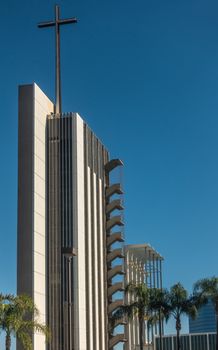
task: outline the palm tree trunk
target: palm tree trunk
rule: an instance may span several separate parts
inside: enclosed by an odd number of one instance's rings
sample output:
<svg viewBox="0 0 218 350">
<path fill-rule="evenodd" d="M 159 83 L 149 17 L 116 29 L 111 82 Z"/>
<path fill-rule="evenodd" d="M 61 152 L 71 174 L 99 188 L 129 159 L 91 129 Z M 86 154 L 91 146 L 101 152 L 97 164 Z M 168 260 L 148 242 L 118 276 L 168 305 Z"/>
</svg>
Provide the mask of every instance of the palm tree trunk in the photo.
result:
<svg viewBox="0 0 218 350">
<path fill-rule="evenodd" d="M 6 350 L 10 350 L 11 346 L 11 338 L 10 333 L 7 333 L 6 336 L 5 342 L 5 346 Z"/>
<path fill-rule="evenodd" d="M 181 349 L 180 342 L 180 337 L 181 323 L 180 318 L 177 318 L 176 320 L 176 324 L 177 338 L 177 350 L 180 350 Z"/>
<path fill-rule="evenodd" d="M 148 322 L 147 325 L 147 339 L 149 345 L 150 339 L 150 326 Z"/>
<path fill-rule="evenodd" d="M 141 316 L 139 319 L 139 338 L 140 346 L 140 350 L 143 350 L 143 346 L 144 340 L 143 342 L 144 338 L 143 331 L 144 320 Z"/>
<path fill-rule="evenodd" d="M 180 350 L 180 332 L 177 328 L 177 350 Z"/>
<path fill-rule="evenodd" d="M 163 346 L 162 331 L 162 324 L 161 320 L 162 322 L 161 317 L 161 310 L 159 310 L 159 332 L 160 346 L 160 350 L 163 350 Z"/>
</svg>

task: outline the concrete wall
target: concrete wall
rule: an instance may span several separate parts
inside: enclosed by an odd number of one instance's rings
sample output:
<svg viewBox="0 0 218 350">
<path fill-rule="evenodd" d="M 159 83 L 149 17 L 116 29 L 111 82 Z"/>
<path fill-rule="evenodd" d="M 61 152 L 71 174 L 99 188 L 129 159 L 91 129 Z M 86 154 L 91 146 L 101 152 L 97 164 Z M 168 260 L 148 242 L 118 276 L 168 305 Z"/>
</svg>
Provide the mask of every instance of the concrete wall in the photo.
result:
<svg viewBox="0 0 218 350">
<path fill-rule="evenodd" d="M 46 318 L 46 230 L 45 222 L 46 218 L 45 211 L 45 189 L 46 185 L 45 180 L 45 132 L 46 116 L 53 111 L 53 104 L 39 88 L 36 84 L 21 86 L 19 89 L 19 130 L 18 179 L 18 253 L 17 276 L 17 294 L 25 293 L 30 295 L 33 299 L 40 312 L 40 321 L 45 324 Z M 34 334 L 34 350 L 41 350 L 45 349 L 45 340 L 43 335 L 39 334 Z"/>
<path fill-rule="evenodd" d="M 78 255 L 73 258 L 73 281 L 72 285 L 73 293 L 73 328 L 74 350 L 105 350 L 107 345 L 107 318 L 105 312 L 107 308 L 106 244 L 105 217 L 105 181 L 104 166 L 108 161 L 109 155 L 105 148 L 79 115 L 74 112 L 62 117 L 73 123 L 64 125 L 69 138 L 68 142 L 73 142 L 67 158 L 72 157 L 72 184 L 72 204 L 67 212 L 73 225 L 71 230 L 73 246 L 77 249 Z M 53 112 L 53 104 L 35 84 L 20 87 L 19 92 L 19 164 L 18 199 L 18 293 L 27 293 L 32 296 L 40 312 L 40 321 L 44 323 L 47 319 L 47 284 L 48 280 L 46 274 L 47 268 L 47 249 L 46 238 L 48 212 L 46 206 L 46 196 L 49 192 L 46 182 L 47 177 L 46 170 L 52 173 L 52 169 L 47 166 L 46 149 L 46 117 Z M 34 333 L 34 350 L 45 350 L 46 348 L 44 336 Z M 59 302 L 58 307 L 58 314 L 62 315 L 63 302 Z M 57 252 L 61 257 L 61 244 Z M 50 306 L 51 316 L 56 314 Z M 71 131 L 65 126 L 72 125 Z M 58 276 L 62 282 L 64 276 Z M 64 328 L 68 325 L 64 323 Z"/>
<path fill-rule="evenodd" d="M 74 311 L 76 318 L 74 323 L 78 326 L 75 347 L 76 350 L 105 350 L 106 321 L 105 314 L 106 303 L 105 276 L 105 254 L 106 246 L 105 219 L 104 215 L 105 211 L 104 195 L 105 191 L 104 176 L 104 165 L 108 157 L 107 151 L 77 113 L 74 119 L 74 136 L 73 141 L 74 159 L 73 168 L 77 169 L 73 176 L 75 199 L 75 207 L 77 210 L 75 213 L 74 241 L 78 250 L 78 257 L 75 257 L 74 274 L 76 279 L 75 283 L 74 292 L 76 308 Z"/>
</svg>

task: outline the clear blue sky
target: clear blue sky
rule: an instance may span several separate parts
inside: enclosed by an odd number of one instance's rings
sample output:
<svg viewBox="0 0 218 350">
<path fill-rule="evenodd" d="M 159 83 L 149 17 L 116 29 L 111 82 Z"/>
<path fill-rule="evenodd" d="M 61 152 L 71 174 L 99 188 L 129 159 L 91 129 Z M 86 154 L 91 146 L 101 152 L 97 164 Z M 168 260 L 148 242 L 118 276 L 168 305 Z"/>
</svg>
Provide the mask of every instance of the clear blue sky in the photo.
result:
<svg viewBox="0 0 218 350">
<path fill-rule="evenodd" d="M 138 243 L 149 242 L 165 257 L 164 270 L 164 285 L 168 287 L 179 280 L 190 290 L 194 281 L 199 278 L 218 274 L 217 267 L 218 227 L 218 22 L 218 3 L 214 0 L 130 0 L 65 0 L 59 2 L 63 17 L 78 16 L 79 24 L 62 28 L 62 67 L 63 111 L 75 111 L 80 113 L 109 149 L 112 157 L 121 157 L 124 162 L 125 197 L 126 243 Z M 0 26 L 1 34 L 0 83 L 1 117 L 0 157 L 1 161 L 0 182 L 0 291 L 5 292 L 16 292 L 16 219 L 17 197 L 17 90 L 19 84 L 36 82 L 51 99 L 54 95 L 54 29 L 37 29 L 37 22 L 52 19 L 54 15 L 54 2 L 49 0 L 9 0 L 1 3 L 1 17 Z"/>
</svg>

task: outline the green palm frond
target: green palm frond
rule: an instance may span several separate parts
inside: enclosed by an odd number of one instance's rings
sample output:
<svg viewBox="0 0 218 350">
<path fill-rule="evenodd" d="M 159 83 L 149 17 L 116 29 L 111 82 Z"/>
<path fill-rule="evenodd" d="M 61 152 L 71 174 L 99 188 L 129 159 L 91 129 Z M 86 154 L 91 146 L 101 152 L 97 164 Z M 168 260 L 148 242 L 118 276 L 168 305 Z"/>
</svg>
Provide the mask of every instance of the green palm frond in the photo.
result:
<svg viewBox="0 0 218 350">
<path fill-rule="evenodd" d="M 27 321 L 23 321 L 19 328 L 19 331 L 24 332 L 32 332 L 34 330 L 36 332 L 44 334 L 46 338 L 46 340 L 49 340 L 51 336 L 50 332 L 47 326 L 38 322 L 34 320 L 29 320 Z"/>
<path fill-rule="evenodd" d="M 214 277 L 209 278 L 205 278 L 197 281 L 194 286 L 194 295 L 202 296 L 203 297 L 207 299 L 211 299 L 214 304 L 218 303 L 218 277 L 212 276 Z"/>
<path fill-rule="evenodd" d="M 136 303 L 132 303 L 131 305 L 125 305 L 121 306 L 111 315 L 110 320 L 111 326 L 113 327 L 116 321 L 120 320 L 125 317 L 125 318 L 129 319 L 133 319 L 132 318 L 135 313 L 137 305 L 136 304 Z"/>
<path fill-rule="evenodd" d="M 146 318 L 146 319 L 148 327 L 155 325 L 161 321 L 163 321 L 165 318 L 163 314 L 161 313 L 154 313 L 150 315 Z"/>
<path fill-rule="evenodd" d="M 50 335 L 48 328 L 45 325 L 40 323 L 37 318 L 39 316 L 39 312 L 36 306 L 33 301 L 30 297 L 26 295 L 22 295 L 14 296 L 9 294 L 7 295 L 0 294 L 0 329 L 4 330 L 9 337 L 12 335 L 16 336 L 22 344 L 24 349 L 28 350 L 32 350 L 32 336 L 33 332 L 39 332 L 45 335 L 47 341 L 48 339 L 49 341 Z"/>
<path fill-rule="evenodd" d="M 144 300 L 148 299 L 149 293 L 149 289 L 145 283 L 136 284 L 136 283 L 131 282 L 126 286 L 125 291 L 127 293 L 129 293 L 133 295 L 137 298 Z"/>
<path fill-rule="evenodd" d="M 24 349 L 28 350 L 32 350 L 32 339 L 31 335 L 25 332 L 20 331 L 17 333 L 17 337 L 19 341 L 20 341 L 23 346 Z"/>
<path fill-rule="evenodd" d="M 126 296 L 127 294 L 131 295 L 131 299 L 134 300 L 123 306 L 119 307 L 116 311 L 111 317 L 111 323 L 112 327 L 113 325 L 116 321 L 122 319 L 124 316 L 128 319 L 132 319 L 135 314 L 138 318 L 144 318 L 147 312 L 149 301 L 149 290 L 147 286 L 143 283 L 138 284 L 131 282 L 126 286 L 125 291 Z"/>
<path fill-rule="evenodd" d="M 201 279 L 196 282 L 194 286 L 194 291 L 205 290 L 203 291 L 213 292 L 217 293 L 218 291 L 218 277 L 212 276 L 214 277 Z"/>
</svg>

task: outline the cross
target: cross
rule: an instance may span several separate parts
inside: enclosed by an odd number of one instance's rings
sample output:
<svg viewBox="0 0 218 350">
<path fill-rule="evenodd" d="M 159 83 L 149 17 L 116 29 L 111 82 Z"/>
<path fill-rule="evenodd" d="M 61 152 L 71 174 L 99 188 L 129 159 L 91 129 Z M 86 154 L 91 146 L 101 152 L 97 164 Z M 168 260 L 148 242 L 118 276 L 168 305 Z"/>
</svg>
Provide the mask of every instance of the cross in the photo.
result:
<svg viewBox="0 0 218 350">
<path fill-rule="evenodd" d="M 55 58 L 55 63 L 56 69 L 55 67 L 56 75 L 55 73 L 56 78 L 55 83 L 55 114 L 60 116 L 61 112 L 62 112 L 61 99 L 61 85 L 60 64 L 60 26 L 63 25 L 73 23 L 77 23 L 77 19 L 75 17 L 66 19 L 60 19 L 60 9 L 58 5 L 55 5 L 55 20 L 53 21 L 39 23 L 38 26 L 40 28 L 51 27 L 55 26 L 55 39 L 56 45 L 55 49 L 56 53 Z"/>
</svg>

